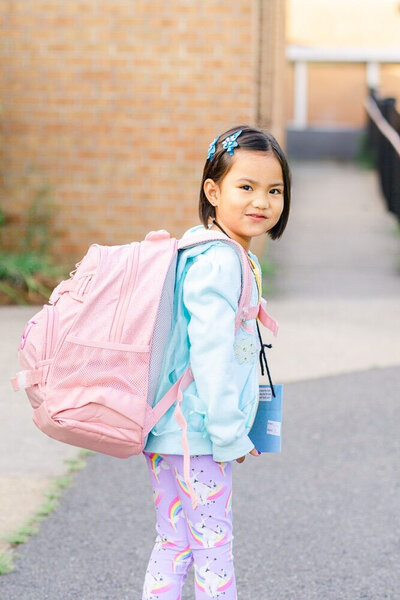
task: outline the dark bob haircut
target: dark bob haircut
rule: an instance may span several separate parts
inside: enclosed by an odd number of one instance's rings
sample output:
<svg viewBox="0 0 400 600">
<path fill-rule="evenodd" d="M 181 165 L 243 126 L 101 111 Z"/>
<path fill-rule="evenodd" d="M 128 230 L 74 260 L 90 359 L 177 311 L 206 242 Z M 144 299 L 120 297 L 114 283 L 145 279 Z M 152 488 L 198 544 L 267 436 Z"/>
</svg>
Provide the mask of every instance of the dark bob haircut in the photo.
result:
<svg viewBox="0 0 400 600">
<path fill-rule="evenodd" d="M 280 238 L 286 227 L 288 220 L 290 208 L 291 182 L 291 174 L 285 154 L 277 141 L 272 134 L 267 131 L 251 127 L 247 125 L 238 125 L 226 131 L 220 135 L 216 144 L 215 151 L 212 160 L 206 160 L 203 172 L 201 186 L 199 204 L 199 216 L 201 221 L 207 229 L 210 219 L 214 219 L 216 215 L 215 208 L 208 200 L 204 190 L 204 182 L 209 178 L 213 180 L 217 184 L 221 182 L 232 166 L 236 149 L 244 149 L 249 151 L 266 152 L 274 155 L 278 160 L 282 169 L 284 188 L 284 207 L 279 220 L 273 228 L 266 232 L 273 240 Z M 222 141 L 240 129 L 243 131 L 237 139 L 238 146 L 235 149 L 232 158 L 222 146 Z"/>
</svg>

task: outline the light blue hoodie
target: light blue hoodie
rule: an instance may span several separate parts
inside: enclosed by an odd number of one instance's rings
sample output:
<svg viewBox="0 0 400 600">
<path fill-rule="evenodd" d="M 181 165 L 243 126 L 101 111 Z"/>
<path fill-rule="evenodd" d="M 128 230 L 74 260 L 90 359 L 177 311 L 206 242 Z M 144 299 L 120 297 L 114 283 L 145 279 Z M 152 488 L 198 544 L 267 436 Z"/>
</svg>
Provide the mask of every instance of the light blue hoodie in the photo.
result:
<svg viewBox="0 0 400 600">
<path fill-rule="evenodd" d="M 222 241 L 217 240 L 179 251 L 176 268 L 172 324 L 164 355 L 155 397 L 156 404 L 190 365 L 195 380 L 183 392 L 182 411 L 187 423 L 187 436 L 191 455 L 212 454 L 215 461 L 230 461 L 245 455 L 255 446 L 248 436 L 257 409 L 259 388 L 258 359 L 260 347 L 256 326 L 256 318 L 244 322 L 254 331 L 250 334 L 241 327 L 235 334 L 235 318 L 238 307 L 241 288 L 241 266 L 240 259 L 235 249 Z M 145 451 L 182 455 L 181 430 L 173 414 L 176 406 L 176 401 L 156 424 L 148 435 Z M 251 305 L 256 305 L 258 301 L 258 288 L 253 274 L 253 289 Z M 205 227 L 198 225 L 187 230 L 183 237 Z M 248 250 L 249 255 L 262 271 L 257 256 Z"/>
</svg>

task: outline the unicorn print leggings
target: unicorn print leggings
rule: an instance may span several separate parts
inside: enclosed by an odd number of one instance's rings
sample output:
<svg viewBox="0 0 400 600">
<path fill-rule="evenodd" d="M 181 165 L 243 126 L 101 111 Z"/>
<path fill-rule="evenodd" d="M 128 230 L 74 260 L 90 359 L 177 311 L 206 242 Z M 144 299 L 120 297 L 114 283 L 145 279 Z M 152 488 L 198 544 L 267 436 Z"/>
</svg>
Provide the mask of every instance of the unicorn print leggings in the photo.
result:
<svg viewBox="0 0 400 600">
<path fill-rule="evenodd" d="M 142 600 L 181 600 L 182 588 L 190 566 L 194 562 L 195 600 L 221 599 L 226 600 L 237 600 L 232 548 L 233 541 L 231 500 L 232 488 L 232 462 L 215 462 L 211 455 L 190 456 L 191 480 L 199 504 L 194 510 L 183 474 L 183 456 L 143 452 L 148 467 L 156 513 L 156 527 L 157 535 L 147 568 L 144 582 Z"/>
</svg>

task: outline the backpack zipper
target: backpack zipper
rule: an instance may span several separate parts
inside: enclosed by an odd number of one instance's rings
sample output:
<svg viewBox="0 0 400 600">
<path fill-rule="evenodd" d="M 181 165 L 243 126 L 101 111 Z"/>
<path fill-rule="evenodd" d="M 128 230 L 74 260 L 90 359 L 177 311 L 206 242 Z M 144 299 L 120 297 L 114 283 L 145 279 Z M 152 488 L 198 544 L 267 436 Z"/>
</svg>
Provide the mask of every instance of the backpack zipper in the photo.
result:
<svg viewBox="0 0 400 600">
<path fill-rule="evenodd" d="M 19 350 L 23 350 L 26 344 L 27 339 L 29 334 L 31 330 L 34 325 L 37 325 L 37 321 L 31 319 L 26 325 L 22 335 L 18 349 Z"/>
<path fill-rule="evenodd" d="M 140 249 L 140 243 L 133 242 L 134 246 L 133 251 L 131 250 L 128 256 L 126 271 L 123 283 L 121 289 L 121 299 L 117 305 L 113 323 L 110 333 L 110 341 L 122 343 L 122 338 L 123 328 L 137 274 L 139 261 Z"/>
<path fill-rule="evenodd" d="M 53 348 L 54 338 L 54 332 L 55 320 L 56 316 L 55 311 L 56 310 L 54 306 L 45 305 L 46 313 L 46 341 L 43 346 L 42 355 L 42 360 L 47 360 L 51 356 Z"/>
</svg>

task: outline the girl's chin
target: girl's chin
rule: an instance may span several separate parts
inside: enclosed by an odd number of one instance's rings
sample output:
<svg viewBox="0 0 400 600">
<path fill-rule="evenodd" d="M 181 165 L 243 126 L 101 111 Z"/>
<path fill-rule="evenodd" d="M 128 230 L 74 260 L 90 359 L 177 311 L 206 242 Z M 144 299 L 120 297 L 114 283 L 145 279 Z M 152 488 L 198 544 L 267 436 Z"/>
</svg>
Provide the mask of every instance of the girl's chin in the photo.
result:
<svg viewBox="0 0 400 600">
<path fill-rule="evenodd" d="M 267 232 L 272 226 L 270 220 L 265 220 L 261 222 L 252 222 L 250 226 L 248 225 L 247 224 L 246 230 L 247 231 L 249 236 L 257 236 Z"/>
</svg>

